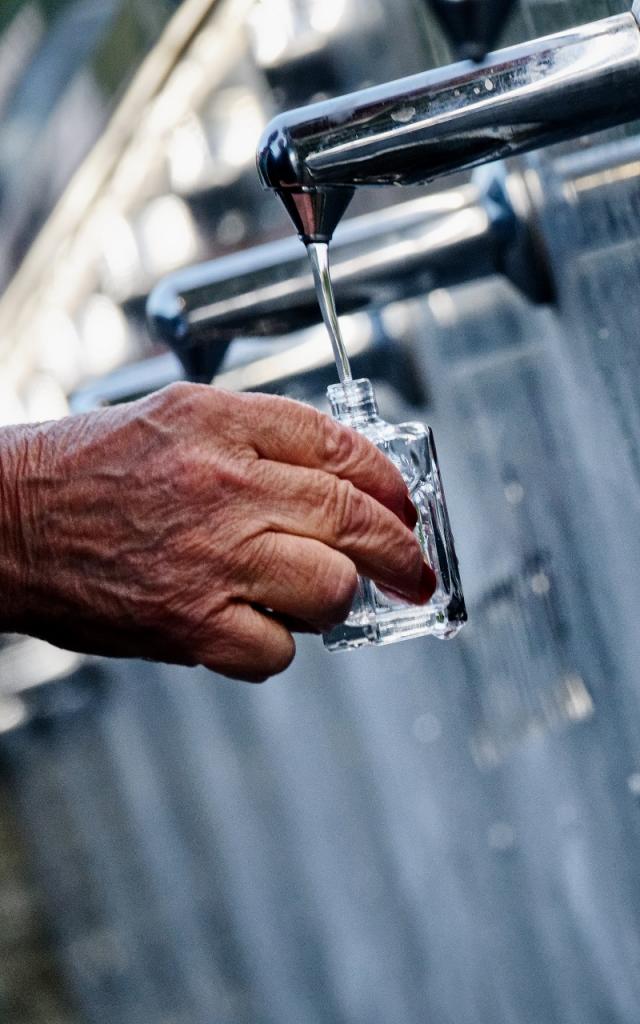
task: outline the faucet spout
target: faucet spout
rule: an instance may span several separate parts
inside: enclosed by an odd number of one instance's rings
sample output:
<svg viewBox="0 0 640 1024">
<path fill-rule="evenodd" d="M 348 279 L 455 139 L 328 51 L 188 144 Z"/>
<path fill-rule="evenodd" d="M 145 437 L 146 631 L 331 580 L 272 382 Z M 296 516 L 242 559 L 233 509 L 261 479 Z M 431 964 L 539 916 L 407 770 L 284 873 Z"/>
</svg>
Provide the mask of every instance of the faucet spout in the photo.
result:
<svg viewBox="0 0 640 1024">
<path fill-rule="evenodd" d="M 477 65 L 463 62 L 290 111 L 275 118 L 265 130 L 258 149 L 258 169 L 263 185 L 280 194 L 303 241 L 328 241 L 356 187 L 364 185 L 414 185 L 511 155 L 636 119 L 640 108 L 640 4 L 637 0 L 632 11 L 496 52 Z"/>
<path fill-rule="evenodd" d="M 500 164 L 488 171 L 477 172 L 476 179 L 447 191 L 420 197 L 347 221 L 337 230 L 333 246 L 332 275 L 341 314 L 378 310 L 391 303 L 424 295 L 436 288 L 443 288 L 501 273 L 534 302 L 552 302 L 554 290 L 535 203 L 538 187 L 516 170 Z M 172 348 L 191 380 L 210 381 L 235 338 L 281 338 L 319 323 L 320 314 L 309 260 L 293 236 L 239 253 L 177 271 L 162 280 L 148 297 L 147 314 L 152 333 Z"/>
</svg>

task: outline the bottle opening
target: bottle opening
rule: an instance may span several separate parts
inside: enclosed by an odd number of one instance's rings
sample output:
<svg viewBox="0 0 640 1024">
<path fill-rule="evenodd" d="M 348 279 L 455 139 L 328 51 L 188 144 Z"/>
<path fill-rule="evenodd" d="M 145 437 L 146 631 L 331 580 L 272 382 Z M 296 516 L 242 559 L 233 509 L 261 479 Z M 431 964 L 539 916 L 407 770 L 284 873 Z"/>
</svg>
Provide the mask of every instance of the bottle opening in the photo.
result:
<svg viewBox="0 0 640 1024">
<path fill-rule="evenodd" d="M 348 380 L 328 386 L 327 393 L 333 415 L 337 420 L 354 425 L 372 420 L 378 416 L 378 409 L 372 383 L 367 377 L 355 380 Z"/>
</svg>

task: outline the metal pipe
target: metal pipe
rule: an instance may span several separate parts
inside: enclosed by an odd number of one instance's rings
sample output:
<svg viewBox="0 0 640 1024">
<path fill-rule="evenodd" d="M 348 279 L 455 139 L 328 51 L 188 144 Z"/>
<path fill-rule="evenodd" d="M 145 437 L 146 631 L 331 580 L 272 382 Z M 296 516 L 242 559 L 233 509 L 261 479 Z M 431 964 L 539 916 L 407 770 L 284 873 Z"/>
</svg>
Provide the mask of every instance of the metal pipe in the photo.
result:
<svg viewBox="0 0 640 1024">
<path fill-rule="evenodd" d="M 522 176 L 500 166 L 490 175 L 485 174 L 482 186 L 475 182 L 346 221 L 338 230 L 332 246 L 332 275 L 340 314 L 384 306 L 390 302 L 421 295 L 437 287 L 447 287 L 497 273 L 505 274 L 534 300 L 547 301 L 553 296 L 546 260 L 537 247 L 532 223 L 535 219 Z M 288 334 L 319 322 L 319 313 L 309 261 L 298 240 L 293 237 L 224 258 L 183 269 L 163 279 L 150 295 L 147 310 L 152 330 L 177 353 L 191 378 L 212 379 L 230 341 L 237 337 L 265 337 Z"/>
<path fill-rule="evenodd" d="M 263 184 L 279 193 L 303 241 L 329 240 L 356 186 L 367 185 L 416 185 L 440 176 L 636 119 L 640 112 L 640 3 L 636 2 L 633 13 L 619 15 L 490 54 L 481 64 L 463 63 L 427 72 L 285 113 L 275 118 L 265 130 L 258 151 L 258 168 Z"/>
</svg>

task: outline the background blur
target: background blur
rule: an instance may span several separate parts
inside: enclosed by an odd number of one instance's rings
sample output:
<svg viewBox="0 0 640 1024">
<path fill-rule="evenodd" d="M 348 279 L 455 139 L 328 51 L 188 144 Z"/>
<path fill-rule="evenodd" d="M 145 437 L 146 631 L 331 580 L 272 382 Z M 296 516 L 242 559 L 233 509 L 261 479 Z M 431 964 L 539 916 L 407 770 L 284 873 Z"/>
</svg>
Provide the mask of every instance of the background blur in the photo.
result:
<svg viewBox="0 0 640 1024">
<path fill-rule="evenodd" d="M 523 162 L 538 182 L 538 227 L 558 296 L 552 305 L 536 306 L 499 277 L 432 292 L 374 315 L 349 318 L 349 329 L 378 339 L 385 358 L 364 357 L 358 366 L 375 378 L 386 418 L 427 418 L 436 432 L 471 621 L 454 643 L 418 642 L 330 657 L 315 638 L 302 638 L 293 668 L 262 688 L 243 687 L 200 671 L 78 657 L 23 638 L 7 637 L 0 647 L 0 1021 L 7 1024 L 494 1024 L 637 1024 L 640 989 L 640 515 L 638 302 L 640 279 L 640 146 L 635 125 L 536 154 Z M 168 271 L 291 233 L 280 204 L 258 187 L 253 154 L 263 124 L 280 109 L 451 61 L 441 30 L 415 0 L 5 0 L 0 13 L 0 423 L 39 420 L 145 393 L 181 375 L 177 360 L 149 337 L 143 312 L 148 291 Z M 521 40 L 629 9 L 626 0 L 520 0 L 501 41 Z M 291 342 L 232 345 L 216 379 L 227 387 L 250 387 L 255 360 Z M 263 374 L 264 387 L 321 403 L 330 373 Z M 352 214 L 408 197 L 384 190 L 357 195 Z"/>
</svg>

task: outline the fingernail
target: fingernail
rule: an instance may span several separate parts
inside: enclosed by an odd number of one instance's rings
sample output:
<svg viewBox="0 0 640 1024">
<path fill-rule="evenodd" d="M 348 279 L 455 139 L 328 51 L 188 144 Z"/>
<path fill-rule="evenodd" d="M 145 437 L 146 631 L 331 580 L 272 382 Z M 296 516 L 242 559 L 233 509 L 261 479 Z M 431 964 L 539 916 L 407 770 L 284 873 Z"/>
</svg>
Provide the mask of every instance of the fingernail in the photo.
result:
<svg viewBox="0 0 640 1024">
<path fill-rule="evenodd" d="M 435 591 L 437 583 L 436 577 L 430 565 L 425 560 L 422 570 L 420 586 L 420 596 L 425 603 L 432 597 Z"/>
<path fill-rule="evenodd" d="M 414 530 L 418 521 L 418 514 L 413 503 L 407 494 L 404 503 L 404 518 L 406 523 L 411 530 Z"/>
</svg>

